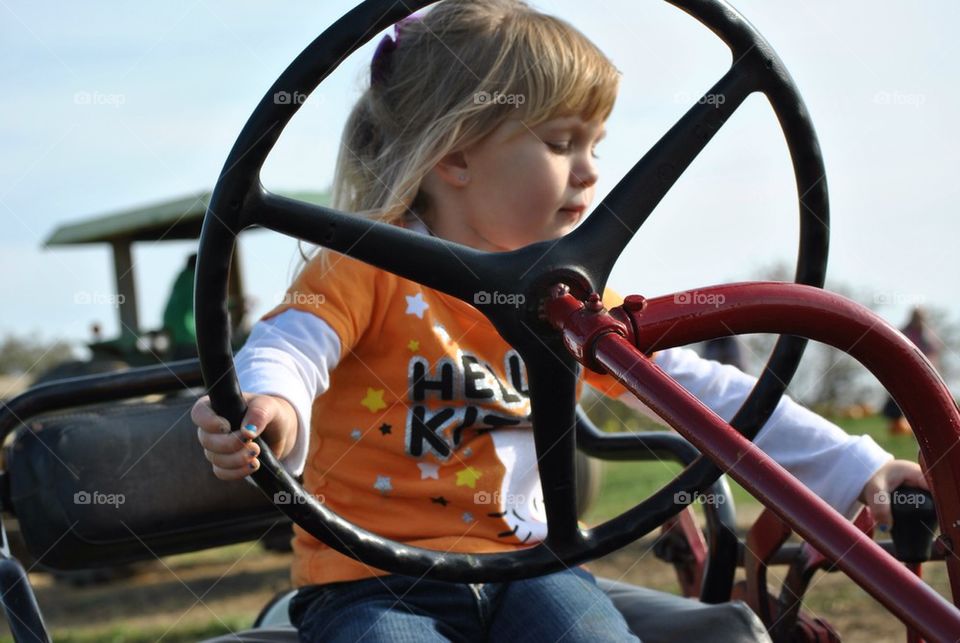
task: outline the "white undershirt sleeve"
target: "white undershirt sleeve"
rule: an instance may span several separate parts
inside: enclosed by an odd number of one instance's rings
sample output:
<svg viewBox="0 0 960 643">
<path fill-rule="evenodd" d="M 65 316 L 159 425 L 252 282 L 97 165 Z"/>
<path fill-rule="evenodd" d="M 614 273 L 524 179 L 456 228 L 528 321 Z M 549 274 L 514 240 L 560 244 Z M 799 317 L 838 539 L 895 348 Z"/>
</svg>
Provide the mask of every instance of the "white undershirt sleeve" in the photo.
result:
<svg viewBox="0 0 960 643">
<path fill-rule="evenodd" d="M 292 475 L 300 475 L 304 468 L 308 450 L 313 400 L 329 388 L 330 373 L 338 363 L 341 349 L 340 340 L 336 333 L 325 321 L 310 313 L 294 309 L 288 309 L 269 319 L 258 321 L 253 327 L 247 341 L 235 357 L 235 367 L 242 392 L 283 397 L 293 406 L 298 418 L 297 435 L 293 450 L 280 461 Z"/>
<path fill-rule="evenodd" d="M 852 518 L 861 507 L 857 499 L 868 479 L 884 464 L 893 458 L 869 436 L 850 436 L 839 427 L 805 408 L 785 395 L 755 439 L 757 446 L 843 515 Z M 724 420 L 729 422 L 757 380 L 734 367 L 702 358 L 692 350 L 683 347 L 656 352 L 655 363 Z M 632 408 L 661 422 L 655 415 L 632 394 L 626 393 L 619 398 Z"/>
</svg>

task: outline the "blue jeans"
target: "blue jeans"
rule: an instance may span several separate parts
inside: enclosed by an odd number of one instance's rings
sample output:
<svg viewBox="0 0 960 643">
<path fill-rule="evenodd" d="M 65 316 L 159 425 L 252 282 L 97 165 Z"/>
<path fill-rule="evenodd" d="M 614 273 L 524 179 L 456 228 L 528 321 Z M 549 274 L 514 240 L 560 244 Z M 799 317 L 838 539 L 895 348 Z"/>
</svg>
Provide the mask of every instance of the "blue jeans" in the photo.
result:
<svg viewBox="0 0 960 643">
<path fill-rule="evenodd" d="M 411 643 L 425 641 L 453 641 L 568 642 L 639 641 L 629 630 L 624 618 L 588 572 L 576 568 L 540 577 L 504 583 L 460 584 L 398 576 L 390 576 L 304 587 L 292 598 L 289 608 L 291 622 L 296 626 L 301 641 L 350 642 L 354 641 Z"/>
</svg>

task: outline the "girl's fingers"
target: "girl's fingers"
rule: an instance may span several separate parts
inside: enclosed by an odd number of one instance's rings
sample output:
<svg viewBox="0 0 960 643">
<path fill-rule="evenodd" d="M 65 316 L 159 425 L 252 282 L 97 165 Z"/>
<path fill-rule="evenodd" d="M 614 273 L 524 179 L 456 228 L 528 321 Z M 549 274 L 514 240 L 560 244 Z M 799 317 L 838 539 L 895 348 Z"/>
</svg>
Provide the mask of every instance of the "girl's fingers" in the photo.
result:
<svg viewBox="0 0 960 643">
<path fill-rule="evenodd" d="M 249 440 L 242 434 L 245 432 L 235 432 L 224 434 L 207 432 L 198 426 L 198 438 L 201 445 L 205 450 L 220 454 L 229 454 L 238 452 L 247 447 Z"/>
<path fill-rule="evenodd" d="M 911 467 L 905 476 L 903 483 L 915 487 L 930 491 L 929 483 L 918 465 L 916 468 Z"/>
<path fill-rule="evenodd" d="M 203 396 L 197 400 L 191 410 L 191 418 L 194 423 L 204 431 L 211 433 L 226 433 L 230 431 L 230 426 L 226 419 L 216 414 L 211 407 L 208 396 Z"/>
<path fill-rule="evenodd" d="M 887 531 L 893 523 L 891 503 L 896 489 L 902 485 L 917 487 L 929 491 L 929 486 L 919 466 L 911 461 L 895 460 L 886 464 L 867 485 L 867 503 L 880 531 Z"/>
<path fill-rule="evenodd" d="M 240 431 L 244 438 L 251 439 L 259 435 L 264 429 L 274 418 L 276 414 L 276 407 L 273 399 L 266 396 L 255 396 L 247 399 L 247 410 L 241 425 Z"/>
<path fill-rule="evenodd" d="M 242 470 L 245 476 L 255 470 L 256 465 L 254 461 L 259 453 L 259 449 L 256 444 L 252 443 L 245 448 L 235 453 L 225 454 L 212 452 L 205 449 L 204 454 L 207 460 L 217 468 L 225 470 Z"/>
<path fill-rule="evenodd" d="M 210 405 L 208 396 L 204 396 L 197 400 L 191 412 L 191 418 L 198 427 L 198 439 L 204 450 L 205 457 L 211 464 L 215 477 L 224 480 L 236 480 L 248 476 L 259 468 L 260 449 L 253 441 L 275 417 L 278 410 L 272 397 L 252 394 L 244 394 L 247 404 L 247 411 L 239 431 L 233 431 L 226 420 L 215 413 Z"/>
<path fill-rule="evenodd" d="M 890 494 L 888 491 L 874 493 L 874 497 L 869 504 L 871 513 L 878 528 L 882 532 L 887 532 L 892 524 L 892 515 L 889 498 Z"/>
<path fill-rule="evenodd" d="M 224 469 L 217 466 L 213 465 L 212 469 L 215 476 L 219 479 L 228 481 L 241 479 L 250 475 L 253 471 L 248 468 L 228 469 Z M 259 463 L 255 463 L 254 467 L 259 468 Z"/>
</svg>

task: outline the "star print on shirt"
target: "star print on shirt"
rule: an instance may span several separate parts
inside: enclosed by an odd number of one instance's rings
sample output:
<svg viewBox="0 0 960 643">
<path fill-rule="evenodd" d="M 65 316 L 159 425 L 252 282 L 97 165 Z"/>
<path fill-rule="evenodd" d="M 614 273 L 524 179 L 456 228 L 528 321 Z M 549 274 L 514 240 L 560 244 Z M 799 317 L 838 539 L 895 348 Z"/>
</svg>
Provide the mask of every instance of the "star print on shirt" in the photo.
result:
<svg viewBox="0 0 960 643">
<path fill-rule="evenodd" d="M 366 396 L 359 402 L 371 412 L 375 412 L 387 407 L 383 399 L 384 393 L 384 389 L 379 389 L 367 388 Z"/>
<path fill-rule="evenodd" d="M 457 472 L 456 477 L 457 477 L 456 486 L 467 486 L 471 488 L 475 488 L 476 482 L 483 475 L 476 467 L 469 466 Z"/>
<path fill-rule="evenodd" d="M 424 312 L 429 308 L 429 305 L 424 301 L 422 292 L 418 292 L 417 294 L 412 296 L 408 295 L 405 296 L 407 303 L 406 314 L 416 315 L 418 318 L 423 319 Z"/>
<path fill-rule="evenodd" d="M 442 496 L 436 497 L 430 497 L 431 503 L 438 504 L 445 507 L 450 503 Z"/>
<path fill-rule="evenodd" d="M 421 480 L 430 478 L 435 479 L 439 479 L 438 472 L 439 466 L 438 464 L 422 462 L 423 463 L 416 463 L 421 473 Z"/>
<path fill-rule="evenodd" d="M 393 490 L 390 476 L 383 476 L 377 475 L 376 481 L 373 485 L 374 488 L 381 492 L 381 494 L 385 495 Z"/>
<path fill-rule="evenodd" d="M 384 423 L 379 428 L 380 433 L 385 436 L 391 434 L 392 427 L 390 424 Z"/>
<path fill-rule="evenodd" d="M 420 341 L 412 339 L 407 343 L 407 348 L 412 352 L 418 352 L 420 345 Z"/>
<path fill-rule="evenodd" d="M 361 439 L 362 435 L 361 431 L 358 429 L 353 429 L 350 434 L 350 436 L 353 440 L 357 441 Z"/>
</svg>

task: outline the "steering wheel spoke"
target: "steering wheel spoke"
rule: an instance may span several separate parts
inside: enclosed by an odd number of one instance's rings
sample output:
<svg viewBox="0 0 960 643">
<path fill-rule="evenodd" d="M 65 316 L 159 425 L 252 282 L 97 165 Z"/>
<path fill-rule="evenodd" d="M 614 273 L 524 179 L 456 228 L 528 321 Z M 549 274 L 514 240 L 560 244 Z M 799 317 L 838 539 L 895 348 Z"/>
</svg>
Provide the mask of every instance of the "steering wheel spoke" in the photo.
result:
<svg viewBox="0 0 960 643">
<path fill-rule="evenodd" d="M 487 255 L 466 246 L 415 232 L 396 226 L 354 216 L 337 210 L 274 194 L 264 190 L 248 207 L 247 221 L 289 236 L 323 246 L 463 300 L 469 301 L 482 284 L 489 284 L 494 278 L 488 267 Z M 388 248 L 402 248 L 403 252 L 384 251 Z"/>
<path fill-rule="evenodd" d="M 582 543 L 577 521 L 575 456 L 576 446 L 576 422 L 575 393 L 578 365 L 558 344 L 553 351 L 545 347 L 535 355 L 524 354 L 529 380 L 531 406 L 538 465 L 548 525 L 547 545 L 554 551 L 569 551 Z"/>
<path fill-rule="evenodd" d="M 577 247 L 587 261 L 596 260 L 596 269 L 606 278 L 622 251 L 684 172 L 748 96 L 759 87 L 750 65 L 743 61 L 738 61 L 689 109 L 634 166 L 595 209 L 586 222 L 568 237 L 570 244 Z"/>
</svg>

